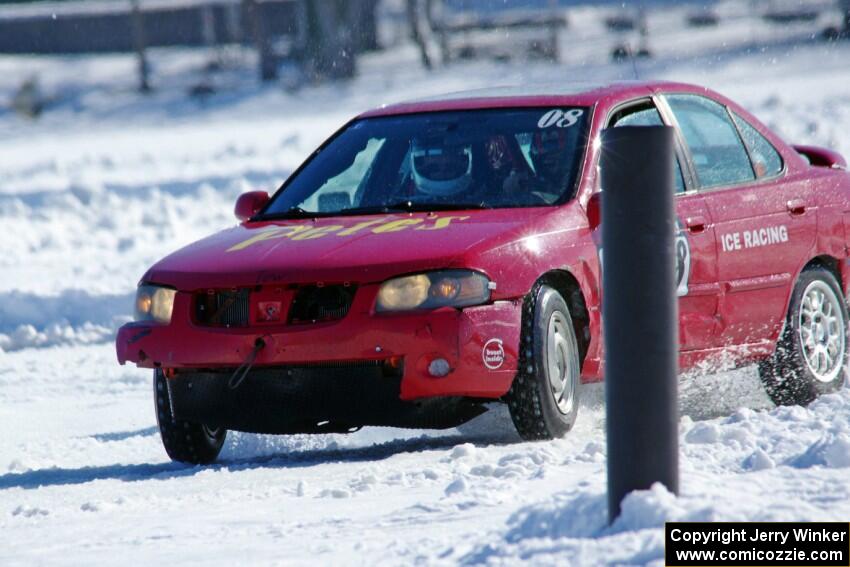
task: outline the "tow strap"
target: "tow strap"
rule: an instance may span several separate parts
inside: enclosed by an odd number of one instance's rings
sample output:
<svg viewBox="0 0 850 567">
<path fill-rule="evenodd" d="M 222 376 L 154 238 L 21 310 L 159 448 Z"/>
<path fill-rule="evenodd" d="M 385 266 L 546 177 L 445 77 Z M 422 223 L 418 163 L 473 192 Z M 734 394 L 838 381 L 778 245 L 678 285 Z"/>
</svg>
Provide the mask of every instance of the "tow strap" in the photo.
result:
<svg viewBox="0 0 850 567">
<path fill-rule="evenodd" d="M 235 390 L 243 383 L 252 367 L 259 353 L 266 345 L 265 341 L 261 338 L 257 338 L 254 344 L 254 347 L 249 355 L 243 364 L 239 366 L 230 378 L 228 382 L 228 386 L 231 390 Z"/>
</svg>

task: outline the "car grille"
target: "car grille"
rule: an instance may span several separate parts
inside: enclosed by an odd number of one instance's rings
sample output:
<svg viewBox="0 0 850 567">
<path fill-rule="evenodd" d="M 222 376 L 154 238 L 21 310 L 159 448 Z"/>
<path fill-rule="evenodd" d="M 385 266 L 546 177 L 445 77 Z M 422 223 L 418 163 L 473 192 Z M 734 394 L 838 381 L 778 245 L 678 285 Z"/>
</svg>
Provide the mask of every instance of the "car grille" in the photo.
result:
<svg viewBox="0 0 850 567">
<path fill-rule="evenodd" d="M 357 286 L 346 284 L 339 285 L 311 285 L 300 287 L 297 291 L 291 305 L 288 320 L 290 324 L 297 324 L 323 322 L 338 320 L 344 318 L 349 311 Z"/>
<path fill-rule="evenodd" d="M 291 304 L 288 309 L 287 324 L 296 325 L 336 321 L 344 318 L 350 309 L 356 290 L 356 285 L 346 284 L 325 285 L 317 284 L 292 287 Z M 223 290 L 217 289 L 206 290 L 195 293 L 194 310 L 194 321 L 201 326 L 232 328 L 237 327 L 247 327 L 252 324 L 251 313 L 251 291 L 261 292 L 262 287 Z"/>
<path fill-rule="evenodd" d="M 249 301 L 250 291 L 246 289 L 235 289 L 233 290 L 210 290 L 196 294 L 195 311 L 196 321 L 201 325 L 221 327 L 247 327 L 249 322 L 250 305 Z"/>
</svg>

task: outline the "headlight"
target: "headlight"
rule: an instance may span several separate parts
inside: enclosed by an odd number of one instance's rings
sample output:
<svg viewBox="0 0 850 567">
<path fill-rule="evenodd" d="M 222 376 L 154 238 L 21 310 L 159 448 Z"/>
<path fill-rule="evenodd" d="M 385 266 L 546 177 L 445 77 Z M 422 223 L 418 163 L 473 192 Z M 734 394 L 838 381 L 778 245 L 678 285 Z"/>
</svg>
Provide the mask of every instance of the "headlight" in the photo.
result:
<svg viewBox="0 0 850 567">
<path fill-rule="evenodd" d="M 462 307 L 486 303 L 490 297 L 490 280 L 482 274 L 466 270 L 446 270 L 396 278 L 385 282 L 379 290 L 376 309 L 381 312 L 420 309 L 431 309 L 445 306 Z"/>
<path fill-rule="evenodd" d="M 164 287 L 152 285 L 139 285 L 137 292 L 135 306 L 135 321 L 155 321 L 161 323 L 168 324 L 171 320 L 176 290 Z"/>
</svg>

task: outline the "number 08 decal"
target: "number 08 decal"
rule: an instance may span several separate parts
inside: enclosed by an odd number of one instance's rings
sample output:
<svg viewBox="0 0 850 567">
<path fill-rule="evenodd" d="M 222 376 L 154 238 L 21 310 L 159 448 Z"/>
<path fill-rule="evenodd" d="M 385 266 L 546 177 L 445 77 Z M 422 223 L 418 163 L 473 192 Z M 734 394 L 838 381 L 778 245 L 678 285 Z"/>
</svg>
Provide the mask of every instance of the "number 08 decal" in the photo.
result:
<svg viewBox="0 0 850 567">
<path fill-rule="evenodd" d="M 576 124 L 578 120 L 583 114 L 583 109 L 573 109 L 566 111 L 559 109 L 553 109 L 546 112 L 538 121 L 538 128 L 543 129 L 553 127 L 564 128 L 568 128 Z"/>
</svg>

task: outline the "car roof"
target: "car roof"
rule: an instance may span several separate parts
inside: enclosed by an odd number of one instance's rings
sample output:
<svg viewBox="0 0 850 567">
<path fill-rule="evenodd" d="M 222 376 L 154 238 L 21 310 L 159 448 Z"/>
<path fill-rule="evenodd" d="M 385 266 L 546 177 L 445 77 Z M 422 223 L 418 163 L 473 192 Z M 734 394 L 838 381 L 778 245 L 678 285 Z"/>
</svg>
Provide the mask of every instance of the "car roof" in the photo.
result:
<svg viewBox="0 0 850 567">
<path fill-rule="evenodd" d="M 592 106 L 603 100 L 617 101 L 648 96 L 659 91 L 696 92 L 717 96 L 706 88 L 688 84 L 663 81 L 618 81 L 609 83 L 587 83 L 575 82 L 556 85 L 541 85 L 517 87 L 502 87 L 464 91 L 383 106 L 361 114 L 359 118 L 398 115 L 426 112 L 485 109 L 516 107 L 543 107 L 555 105 Z"/>
</svg>

